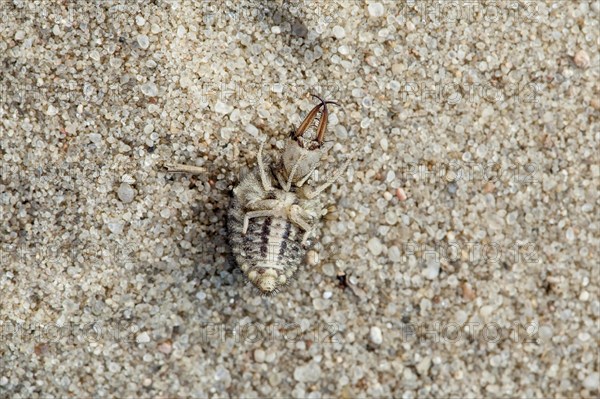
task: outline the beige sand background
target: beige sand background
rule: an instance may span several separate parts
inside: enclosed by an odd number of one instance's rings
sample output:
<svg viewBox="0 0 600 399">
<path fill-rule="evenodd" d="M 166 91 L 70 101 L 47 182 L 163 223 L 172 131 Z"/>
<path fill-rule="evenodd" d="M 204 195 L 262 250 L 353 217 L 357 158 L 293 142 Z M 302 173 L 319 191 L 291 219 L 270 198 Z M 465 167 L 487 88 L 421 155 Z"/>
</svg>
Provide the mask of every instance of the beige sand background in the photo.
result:
<svg viewBox="0 0 600 399">
<path fill-rule="evenodd" d="M 200 1 L 3 1 L 0 16 L 0 160 L 0 245 L 0 397 L 405 397 L 597 397 L 599 392 L 598 355 L 598 159 L 599 3 L 582 1 L 411 2 L 407 1 Z M 332 108 L 327 139 L 335 143 L 321 170 L 321 176 L 351 156 L 352 166 L 325 196 L 339 207 L 336 219 L 325 221 L 318 233 L 321 240 L 295 282 L 274 298 L 263 298 L 248 286 L 229 258 L 224 220 L 230 193 L 241 167 L 254 165 L 259 141 L 266 140 L 269 151 L 276 154 L 314 103 L 308 93 L 317 93 L 343 104 Z M 195 164 L 207 170 L 200 176 L 172 175 L 160 170 L 164 160 Z"/>
</svg>

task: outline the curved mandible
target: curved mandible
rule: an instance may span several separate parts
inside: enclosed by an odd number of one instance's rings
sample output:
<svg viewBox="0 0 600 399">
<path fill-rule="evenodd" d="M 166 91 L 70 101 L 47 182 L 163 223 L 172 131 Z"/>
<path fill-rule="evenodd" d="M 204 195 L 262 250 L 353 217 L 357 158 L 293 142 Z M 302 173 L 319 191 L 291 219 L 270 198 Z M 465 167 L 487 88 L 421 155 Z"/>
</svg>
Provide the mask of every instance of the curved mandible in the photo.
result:
<svg viewBox="0 0 600 399">
<path fill-rule="evenodd" d="M 321 103 L 312 108 L 309 113 L 300 125 L 295 134 L 294 137 L 297 138 L 301 137 L 306 131 L 316 117 L 321 107 L 323 107 L 323 114 L 320 119 L 317 129 L 317 135 L 316 140 L 320 147 L 323 142 L 324 136 L 326 129 L 328 118 L 328 113 L 327 104 L 332 104 L 340 106 L 340 104 L 334 101 L 328 101 L 324 100 L 319 96 L 315 94 L 310 94 L 314 97 L 318 99 Z"/>
</svg>

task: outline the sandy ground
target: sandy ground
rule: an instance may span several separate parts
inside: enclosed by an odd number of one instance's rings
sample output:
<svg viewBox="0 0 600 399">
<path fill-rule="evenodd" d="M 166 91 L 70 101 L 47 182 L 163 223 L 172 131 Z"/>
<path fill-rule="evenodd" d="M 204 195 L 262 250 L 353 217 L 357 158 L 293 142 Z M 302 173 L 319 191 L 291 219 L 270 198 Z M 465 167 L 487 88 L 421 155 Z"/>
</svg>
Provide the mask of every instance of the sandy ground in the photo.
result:
<svg viewBox="0 0 600 399">
<path fill-rule="evenodd" d="M 2 162 L 0 182 L 0 397 L 406 397 L 599 397 L 598 340 L 598 228 L 599 3 L 579 1 L 414 2 L 404 1 L 187 2 L 179 1 L 2 1 L 0 18 L 0 155 Z M 276 297 L 260 297 L 230 260 L 225 227 L 226 209 L 240 169 L 254 165 L 259 141 L 266 141 L 269 154 L 280 153 L 289 135 L 315 103 L 308 94 L 318 93 L 343 105 L 331 108 L 327 138 L 334 144 L 319 173 L 326 174 L 350 157 L 353 164 L 324 197 L 339 208 L 335 219 L 322 221 L 318 242 L 295 281 Z M 199 176 L 165 174 L 160 165 L 167 161 L 195 164 L 207 170 Z"/>
</svg>

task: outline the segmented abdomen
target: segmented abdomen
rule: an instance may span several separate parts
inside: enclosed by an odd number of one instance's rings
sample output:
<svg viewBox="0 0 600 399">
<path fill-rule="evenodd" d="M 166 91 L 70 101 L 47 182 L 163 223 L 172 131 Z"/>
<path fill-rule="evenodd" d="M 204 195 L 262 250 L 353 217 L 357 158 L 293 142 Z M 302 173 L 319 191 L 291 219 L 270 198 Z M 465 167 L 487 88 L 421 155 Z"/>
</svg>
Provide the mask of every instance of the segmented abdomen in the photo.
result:
<svg viewBox="0 0 600 399">
<path fill-rule="evenodd" d="M 306 251 L 301 244 L 303 232 L 298 226 L 283 218 L 275 217 L 259 217 L 250 219 L 247 232 L 243 235 L 242 230 L 245 213 L 235 197 L 229 212 L 228 226 L 230 246 L 238 266 L 249 279 L 260 288 L 258 279 L 269 270 L 275 273 L 279 285 L 284 284 L 289 281 L 303 261 Z M 256 274 L 251 274 L 254 270 Z"/>
</svg>

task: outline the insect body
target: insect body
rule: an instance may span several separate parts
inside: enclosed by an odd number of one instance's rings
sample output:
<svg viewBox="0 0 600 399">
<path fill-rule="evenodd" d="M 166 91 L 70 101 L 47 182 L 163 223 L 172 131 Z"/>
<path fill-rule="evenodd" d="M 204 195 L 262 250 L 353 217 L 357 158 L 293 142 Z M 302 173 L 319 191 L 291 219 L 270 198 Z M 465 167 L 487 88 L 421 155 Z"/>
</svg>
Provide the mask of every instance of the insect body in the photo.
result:
<svg viewBox="0 0 600 399">
<path fill-rule="evenodd" d="M 236 262 L 246 277 L 263 293 L 270 294 L 277 292 L 279 288 L 287 284 L 300 266 L 310 245 L 309 238 L 316 228 L 316 223 L 328 212 L 318 196 L 339 178 L 348 165 L 349 161 L 321 185 L 314 187 L 306 183 L 314 183 L 311 177 L 327 151 L 323 143 L 328 117 L 327 104 L 336 103 L 323 100 L 316 96 L 321 102 L 313 108 L 287 142 L 282 154 L 274 158 L 268 157 L 263 158 L 263 145 L 260 146 L 257 158 L 257 166 L 251 171 L 241 176 L 239 184 L 233 191 L 233 198 L 228 213 L 228 239 Z M 203 173 L 204 169 L 200 167 L 177 164 L 164 164 L 170 172 Z M 315 132 L 311 129 L 317 120 Z"/>
<path fill-rule="evenodd" d="M 239 185 L 233 190 L 233 198 L 228 215 L 229 242 L 237 264 L 249 281 L 265 294 L 275 293 L 290 281 L 304 259 L 310 236 L 316 228 L 316 224 L 327 212 L 318 196 L 338 179 L 347 166 L 348 162 L 320 186 L 312 187 L 308 184 L 322 157 L 326 152 L 323 140 L 326 129 L 328 116 L 327 104 L 331 102 L 318 99 L 322 102 L 312 109 L 288 142 L 281 156 L 274 159 L 262 157 L 263 145 L 260 146 L 255 169 L 241 177 Z M 315 137 L 306 137 L 314 120 L 318 120 Z"/>
</svg>

